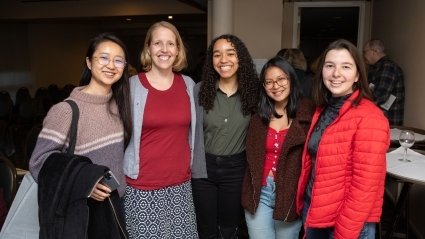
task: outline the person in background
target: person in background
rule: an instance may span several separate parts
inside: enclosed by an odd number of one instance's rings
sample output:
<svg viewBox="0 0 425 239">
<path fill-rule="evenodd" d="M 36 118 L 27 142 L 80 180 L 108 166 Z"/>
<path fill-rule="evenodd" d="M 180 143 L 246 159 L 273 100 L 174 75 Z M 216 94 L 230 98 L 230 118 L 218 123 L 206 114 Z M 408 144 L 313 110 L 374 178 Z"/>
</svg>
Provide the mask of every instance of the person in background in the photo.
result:
<svg viewBox="0 0 425 239">
<path fill-rule="evenodd" d="M 258 78 L 253 61 L 244 43 L 237 36 L 225 34 L 213 39 L 207 51 L 205 63 L 203 69 L 202 80 L 194 88 L 197 111 L 196 131 L 192 180 L 193 192 L 199 236 L 201 238 L 237 238 L 241 212 L 241 188 L 246 166 L 245 147 L 245 139 L 250 118 L 256 107 L 258 95 Z"/>
<path fill-rule="evenodd" d="M 380 109 L 373 103 L 368 85 L 365 66 L 363 60 L 356 47 L 347 40 L 341 39 L 331 43 L 322 55 L 319 64 L 321 71 L 320 79 L 313 84 L 313 98 L 317 107 L 312 122 L 304 149 L 302 161 L 302 169 L 297 192 L 297 212 L 303 214 L 304 226 L 307 239 L 317 238 L 354 239 L 368 239 L 375 238 L 375 231 L 376 223 L 380 221 L 382 210 L 386 168 L 386 155 L 389 145 L 389 126 L 388 121 Z"/>
<path fill-rule="evenodd" d="M 290 48 L 283 48 L 279 50 L 276 54 L 276 56 L 281 56 L 282 58 L 285 54 Z"/>
<path fill-rule="evenodd" d="M 310 72 L 312 73 L 314 79 L 318 73 L 320 76 L 321 72 L 321 69 L 318 69 L 319 65 L 319 62 L 321 57 L 320 55 L 317 57 L 312 61 L 311 62 L 308 67 Z"/>
<path fill-rule="evenodd" d="M 177 73 L 187 66 L 185 48 L 181 37 L 175 26 L 168 22 L 162 21 L 153 24 L 148 30 L 141 54 L 141 63 L 144 71 L 130 78 L 133 125 L 133 133 L 130 143 L 125 152 L 124 163 L 124 169 L 127 181 L 124 203 L 127 227 L 130 239 L 141 238 L 182 238 L 187 239 L 198 238 L 197 234 L 195 214 L 192 196 L 191 179 L 192 152 L 194 140 L 195 121 L 195 108 L 193 96 L 193 88 L 195 84 L 190 77 Z"/>
<path fill-rule="evenodd" d="M 129 76 L 133 76 L 138 74 L 138 72 L 136 68 L 130 64 L 128 64 L 128 66 Z"/>
<path fill-rule="evenodd" d="M 127 67 L 128 55 L 124 43 L 114 35 L 109 33 L 104 33 L 93 38 L 87 51 L 82 75 L 79 87 L 74 88 L 67 99 L 74 101 L 79 107 L 79 117 L 75 149 L 75 154 L 89 157 L 94 164 L 107 166 L 116 177 L 119 183 L 118 194 L 123 197 L 126 183 L 123 168 L 124 150 L 129 141 L 131 133 L 131 120 L 130 103 L 128 97 L 129 89 Z M 70 105 L 64 101 L 52 106 L 44 120 L 43 125 L 29 163 L 29 171 L 37 182 L 40 171 L 48 158 L 54 153 L 67 151 L 72 117 L 72 111 Z M 111 195 L 109 187 L 98 182 L 87 196 L 90 198 L 89 203 L 94 204 L 103 201 Z"/>
<path fill-rule="evenodd" d="M 375 103 L 383 110 L 391 125 L 403 125 L 404 113 L 405 96 L 404 77 L 402 69 L 392 60 L 386 55 L 384 45 L 382 41 L 377 39 L 373 39 L 367 42 L 366 42 L 363 48 L 363 54 L 365 61 L 370 67 L 368 76 L 369 86 L 373 93 Z"/>
<path fill-rule="evenodd" d="M 261 86 L 257 113 L 251 117 L 246 140 L 247 169 L 245 175 L 242 192 L 242 205 L 245 210 L 245 217 L 250 238 L 257 239 L 283 238 L 288 239 L 298 239 L 302 223 L 300 215 L 296 213 L 294 200 L 296 196 L 296 191 L 301 170 L 301 158 L 305 141 L 310 125 L 312 116 L 315 108 L 311 100 L 302 99 L 301 87 L 294 68 L 283 57 L 277 56 L 272 58 L 263 66 L 260 76 Z"/>
<path fill-rule="evenodd" d="M 282 57 L 288 60 L 288 61 L 294 68 L 298 78 L 301 84 L 300 85 L 302 89 L 302 92 L 304 96 L 311 99 L 312 83 L 313 79 L 313 75 L 308 72 L 307 71 L 307 62 L 303 53 L 300 49 L 296 48 L 291 48 L 286 50 Z"/>
</svg>

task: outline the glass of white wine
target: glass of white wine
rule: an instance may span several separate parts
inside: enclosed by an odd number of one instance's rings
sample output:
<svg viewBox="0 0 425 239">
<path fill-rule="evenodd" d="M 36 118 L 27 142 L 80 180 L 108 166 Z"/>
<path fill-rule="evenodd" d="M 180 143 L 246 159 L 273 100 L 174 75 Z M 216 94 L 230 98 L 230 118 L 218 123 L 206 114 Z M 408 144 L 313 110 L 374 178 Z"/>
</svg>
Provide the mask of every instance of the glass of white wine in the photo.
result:
<svg viewBox="0 0 425 239">
<path fill-rule="evenodd" d="M 399 141 L 400 145 L 404 148 L 404 152 L 403 157 L 398 160 L 405 162 L 411 162 L 411 160 L 407 159 L 407 149 L 411 147 L 412 147 L 415 142 L 415 135 L 413 131 L 407 130 L 401 130 L 399 137 Z"/>
</svg>

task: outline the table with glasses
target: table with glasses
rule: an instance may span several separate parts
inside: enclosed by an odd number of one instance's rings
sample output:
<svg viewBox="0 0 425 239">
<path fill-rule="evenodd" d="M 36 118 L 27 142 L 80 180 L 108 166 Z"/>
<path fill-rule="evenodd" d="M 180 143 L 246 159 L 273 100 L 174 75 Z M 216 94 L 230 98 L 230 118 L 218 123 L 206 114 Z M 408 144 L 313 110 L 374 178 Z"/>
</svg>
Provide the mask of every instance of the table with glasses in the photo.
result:
<svg viewBox="0 0 425 239">
<path fill-rule="evenodd" d="M 404 161 L 400 160 L 403 156 L 404 152 L 404 148 L 400 147 L 388 153 L 386 157 L 387 161 L 387 175 L 392 177 L 402 184 L 401 191 L 396 201 L 396 205 L 395 214 L 392 220 L 391 226 L 385 236 L 385 238 L 389 239 L 393 234 L 395 230 L 399 220 L 402 214 L 411 188 L 413 184 L 420 184 L 425 185 L 425 155 L 422 154 L 410 149 L 407 150 L 407 158 L 411 161 Z M 407 234 L 405 238 L 408 238 Z M 408 214 L 405 216 L 408 217 Z M 405 232 L 408 233 L 408 230 Z"/>
<path fill-rule="evenodd" d="M 425 130 L 417 128 L 405 126 L 394 126 L 391 128 L 390 135 L 391 141 L 390 148 L 398 148 L 400 145 L 399 140 L 400 132 L 403 130 L 409 130 L 415 133 L 415 142 L 411 148 L 414 149 L 425 150 Z"/>
</svg>

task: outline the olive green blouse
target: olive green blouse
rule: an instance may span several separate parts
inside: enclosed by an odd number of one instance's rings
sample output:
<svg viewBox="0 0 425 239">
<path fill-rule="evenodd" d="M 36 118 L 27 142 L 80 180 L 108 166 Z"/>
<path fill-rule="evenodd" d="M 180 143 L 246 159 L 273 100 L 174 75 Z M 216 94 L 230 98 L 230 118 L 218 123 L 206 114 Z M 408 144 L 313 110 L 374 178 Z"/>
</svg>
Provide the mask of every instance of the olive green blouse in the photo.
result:
<svg viewBox="0 0 425 239">
<path fill-rule="evenodd" d="M 217 93 L 214 102 L 214 106 L 208 113 L 204 111 L 203 124 L 204 131 L 205 149 L 206 153 L 217 155 L 231 155 L 239 153 L 245 150 L 245 142 L 248 126 L 250 119 L 250 115 L 243 115 L 241 108 L 240 94 L 237 92 L 229 97 L 217 87 Z"/>
</svg>

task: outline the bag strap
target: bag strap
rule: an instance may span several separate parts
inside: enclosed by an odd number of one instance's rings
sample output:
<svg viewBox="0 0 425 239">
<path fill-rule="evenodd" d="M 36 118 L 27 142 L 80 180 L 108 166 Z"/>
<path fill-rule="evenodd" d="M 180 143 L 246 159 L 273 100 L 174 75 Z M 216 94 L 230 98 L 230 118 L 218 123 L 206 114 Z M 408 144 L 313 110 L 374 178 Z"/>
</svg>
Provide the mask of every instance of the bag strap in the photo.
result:
<svg viewBox="0 0 425 239">
<path fill-rule="evenodd" d="M 77 104 L 72 100 L 64 100 L 71 106 L 72 112 L 72 117 L 69 140 L 69 146 L 67 150 L 67 153 L 70 154 L 74 154 L 74 152 L 76 144 L 77 132 L 79 116 L 79 109 Z"/>
</svg>

